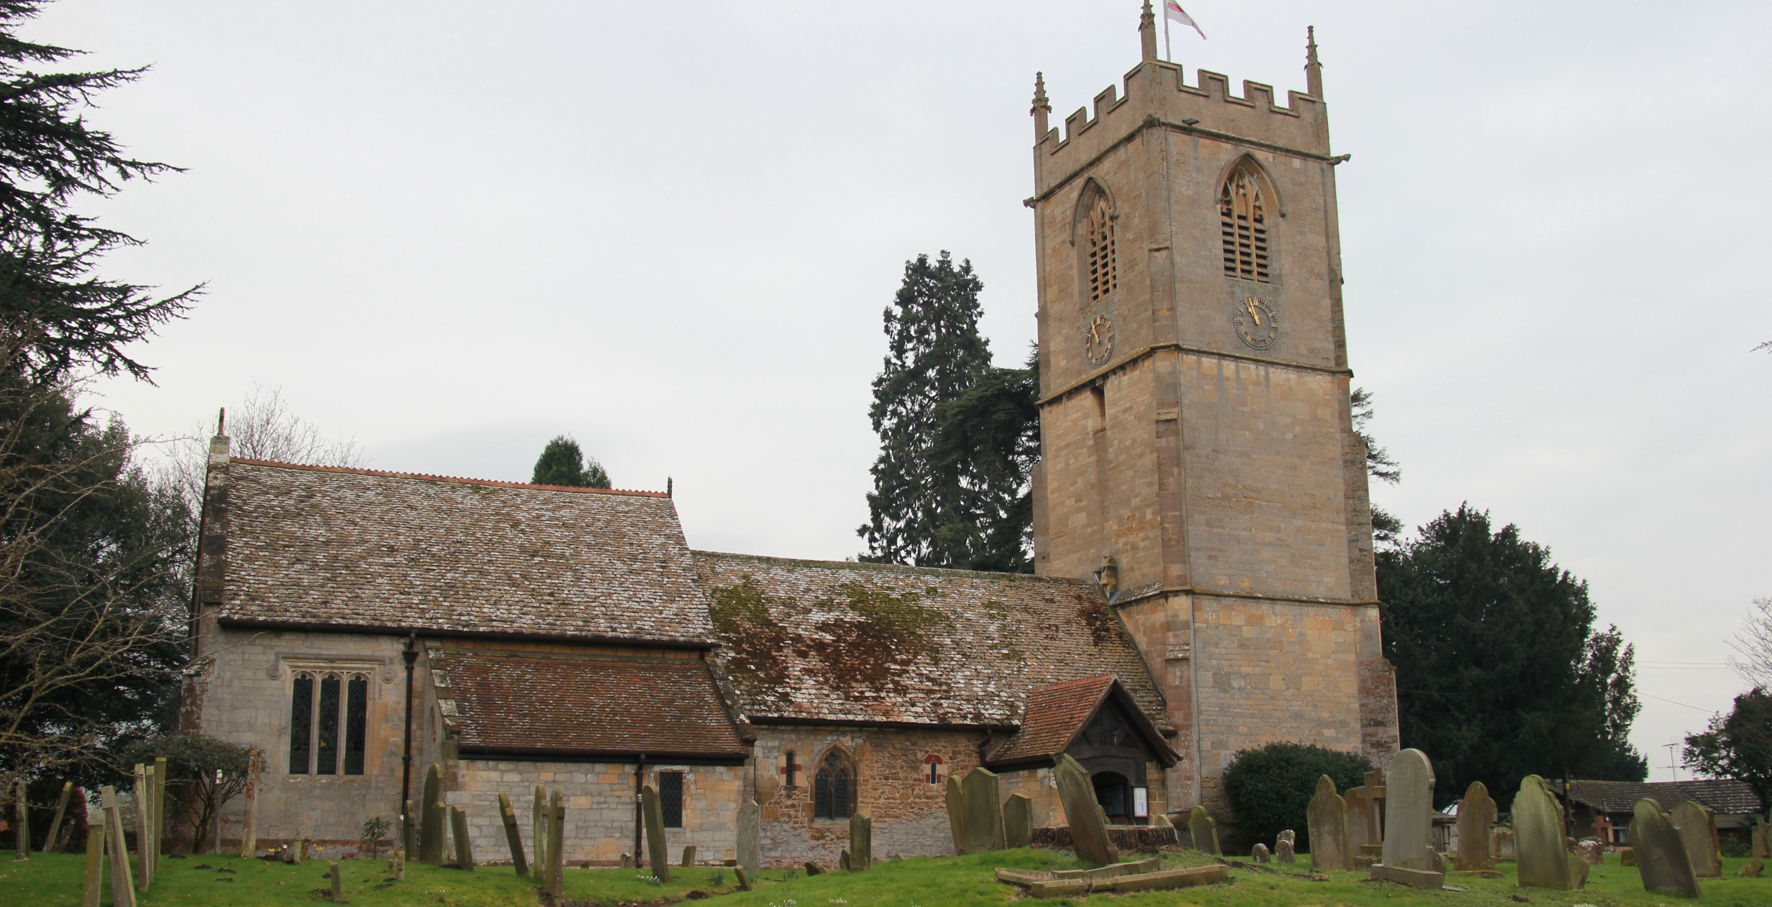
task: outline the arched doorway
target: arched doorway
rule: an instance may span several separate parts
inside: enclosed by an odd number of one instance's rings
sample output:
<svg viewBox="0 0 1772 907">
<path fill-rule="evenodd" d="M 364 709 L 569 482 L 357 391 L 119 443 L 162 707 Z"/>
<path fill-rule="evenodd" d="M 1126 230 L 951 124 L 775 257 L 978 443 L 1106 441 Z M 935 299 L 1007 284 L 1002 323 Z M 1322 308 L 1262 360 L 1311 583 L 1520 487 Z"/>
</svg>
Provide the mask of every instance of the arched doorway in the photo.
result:
<svg viewBox="0 0 1772 907">
<path fill-rule="evenodd" d="M 1092 774 L 1092 782 L 1097 800 L 1111 824 L 1132 824 L 1132 794 L 1130 781 L 1123 775 L 1112 771 L 1105 771 Z"/>
</svg>

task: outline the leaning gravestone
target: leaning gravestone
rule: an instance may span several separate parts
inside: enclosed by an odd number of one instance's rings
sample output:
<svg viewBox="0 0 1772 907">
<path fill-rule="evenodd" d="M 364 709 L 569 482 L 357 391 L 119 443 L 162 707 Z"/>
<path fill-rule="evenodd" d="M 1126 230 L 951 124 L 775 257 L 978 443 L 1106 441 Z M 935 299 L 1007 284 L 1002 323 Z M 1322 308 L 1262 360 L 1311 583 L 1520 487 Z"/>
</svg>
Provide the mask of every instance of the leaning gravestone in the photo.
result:
<svg viewBox="0 0 1772 907">
<path fill-rule="evenodd" d="M 1648 891 L 1688 898 L 1700 898 L 1699 886 L 1681 837 L 1659 805 L 1654 800 L 1645 798 L 1637 801 L 1628 834 L 1644 887 Z"/>
<path fill-rule="evenodd" d="M 1003 814 L 1005 847 L 1010 849 L 1027 847 L 1031 844 L 1032 818 L 1032 800 L 1026 796 L 1018 793 L 1010 796 L 1004 803 Z"/>
<path fill-rule="evenodd" d="M 1315 793 L 1307 809 L 1307 830 L 1313 868 L 1320 871 L 1347 870 L 1352 868 L 1348 829 L 1346 801 L 1336 793 L 1335 782 L 1328 776 L 1323 774 L 1319 779 Z"/>
<path fill-rule="evenodd" d="M 1751 838 L 1752 856 L 1756 858 L 1772 858 L 1772 834 L 1767 833 L 1770 827 L 1762 820 L 1757 820 L 1751 830 Z"/>
<path fill-rule="evenodd" d="M 1758 859 L 1751 859 L 1744 863 L 1736 875 L 1742 878 L 1758 878 L 1762 876 L 1764 869 L 1764 862 Z"/>
<path fill-rule="evenodd" d="M 697 849 L 695 845 L 686 845 L 682 851 L 682 858 L 679 866 L 686 868 L 694 867 L 696 864 Z"/>
<path fill-rule="evenodd" d="M 1701 804 L 1689 800 L 1677 805 L 1669 815 L 1670 820 L 1679 833 L 1688 855 L 1695 876 L 1700 879 L 1722 877 L 1720 849 L 1713 811 Z"/>
<path fill-rule="evenodd" d="M 966 800 L 960 778 L 949 775 L 947 780 L 945 805 L 956 854 L 964 855 L 968 853 L 965 816 L 966 808 Z"/>
<path fill-rule="evenodd" d="M 1496 862 L 1493 850 L 1492 831 L 1497 815 L 1497 807 L 1481 781 L 1472 781 L 1459 805 L 1457 819 L 1459 842 L 1455 867 L 1461 871 L 1493 870 Z"/>
<path fill-rule="evenodd" d="M 1118 863 L 1118 853 L 1110 839 L 1097 802 L 1089 774 L 1074 758 L 1067 754 L 1061 756 L 1052 770 L 1052 775 L 1058 787 L 1072 840 L 1072 846 L 1078 858 L 1103 866 Z"/>
<path fill-rule="evenodd" d="M 761 809 L 754 799 L 747 798 L 738 810 L 737 822 L 736 863 L 748 873 L 755 874 L 760 870 Z"/>
<path fill-rule="evenodd" d="M 966 853 L 985 853 L 1004 849 L 1004 835 L 998 775 L 979 766 L 970 771 L 962 780 L 962 790 L 965 800 Z"/>
<path fill-rule="evenodd" d="M 1190 813 L 1189 830 L 1194 849 L 1208 854 L 1217 855 L 1221 853 L 1216 833 L 1215 822 L 1203 806 L 1195 806 Z"/>
<path fill-rule="evenodd" d="M 849 848 L 845 852 L 849 856 L 851 864 L 849 868 L 854 871 L 864 871 L 872 865 L 871 836 L 871 818 L 860 811 L 851 816 L 849 824 Z"/>
<path fill-rule="evenodd" d="M 1435 776 L 1427 756 L 1418 749 L 1404 749 L 1393 758 L 1385 779 L 1386 802 L 1382 859 L 1385 866 L 1432 872 L 1431 839 L 1432 792 Z"/>
<path fill-rule="evenodd" d="M 1294 830 L 1287 829 L 1279 834 L 1274 851 L 1277 862 L 1291 864 L 1296 862 L 1295 853 L 1295 846 L 1296 834 Z"/>
<path fill-rule="evenodd" d="M 668 882 L 670 877 L 667 842 L 662 814 L 662 804 L 657 790 L 651 785 L 644 785 L 641 791 L 642 808 L 648 860 L 654 877 L 661 882 Z"/>
<path fill-rule="evenodd" d="M 445 814 L 440 802 L 442 798 L 440 766 L 434 764 L 428 767 L 422 787 L 419 861 L 430 865 L 441 865 L 444 857 L 443 843 Z"/>
<path fill-rule="evenodd" d="M 1541 777 L 1527 774 L 1513 802 L 1512 811 L 1517 859 L 1518 886 L 1560 890 L 1579 890 L 1585 882 L 1589 865 L 1578 856 L 1568 852 L 1565 839 L 1563 810 Z"/>
<path fill-rule="evenodd" d="M 1258 842 L 1253 846 L 1251 855 L 1254 862 L 1266 864 L 1270 862 L 1270 852 L 1266 845 Z"/>
</svg>

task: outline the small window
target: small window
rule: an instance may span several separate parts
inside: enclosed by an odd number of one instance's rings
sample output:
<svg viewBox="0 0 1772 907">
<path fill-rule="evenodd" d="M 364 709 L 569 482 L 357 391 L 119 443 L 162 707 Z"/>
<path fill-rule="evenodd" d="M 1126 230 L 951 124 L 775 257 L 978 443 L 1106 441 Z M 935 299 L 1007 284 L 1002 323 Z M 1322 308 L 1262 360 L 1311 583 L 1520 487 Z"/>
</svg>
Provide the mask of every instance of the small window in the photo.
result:
<svg viewBox="0 0 1772 907">
<path fill-rule="evenodd" d="M 360 673 L 314 672 L 296 672 L 291 690 L 289 769 L 290 774 L 336 776 L 341 774 L 360 776 L 365 772 L 368 676 Z"/>
<path fill-rule="evenodd" d="M 1096 187 L 1089 205 L 1086 227 L 1086 267 L 1090 301 L 1096 301 L 1112 294 L 1117 287 L 1117 269 L 1115 251 L 1114 225 L 1108 199 L 1105 192 Z"/>
<path fill-rule="evenodd" d="M 821 819 L 847 819 L 852 815 L 854 804 L 854 775 L 850 767 L 835 750 L 827 754 L 814 777 L 814 807 L 815 817 Z"/>
<path fill-rule="evenodd" d="M 940 784 L 940 771 L 943 761 L 941 757 L 936 755 L 928 755 L 925 759 L 927 773 L 926 774 L 926 781 L 930 784 Z"/>
<path fill-rule="evenodd" d="M 795 787 L 796 783 L 796 776 L 795 753 L 792 751 L 787 751 L 785 755 L 785 764 L 783 770 L 785 777 L 785 785 L 789 788 Z"/>
<path fill-rule="evenodd" d="M 683 772 L 659 772 L 659 793 L 663 823 L 666 828 L 683 828 Z"/>
<path fill-rule="evenodd" d="M 1261 180 L 1253 165 L 1246 160 L 1233 169 L 1222 188 L 1219 203 L 1220 208 L 1224 274 L 1235 277 L 1262 282 L 1270 281 L 1271 257 L 1266 219 L 1267 200 L 1264 196 Z"/>
</svg>

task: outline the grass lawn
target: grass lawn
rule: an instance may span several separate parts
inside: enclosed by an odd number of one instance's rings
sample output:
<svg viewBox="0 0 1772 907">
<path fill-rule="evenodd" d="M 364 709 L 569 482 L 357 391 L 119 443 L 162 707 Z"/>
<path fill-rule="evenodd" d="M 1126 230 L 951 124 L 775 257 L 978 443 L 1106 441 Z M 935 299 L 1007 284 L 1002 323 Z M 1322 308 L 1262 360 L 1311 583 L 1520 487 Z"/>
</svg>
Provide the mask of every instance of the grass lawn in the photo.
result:
<svg viewBox="0 0 1772 907">
<path fill-rule="evenodd" d="M 817 877 L 767 870 L 753 892 L 737 892 L 734 871 L 717 867 L 673 868 L 673 882 L 656 886 L 635 869 L 567 869 L 566 900 L 571 905 L 659 905 L 706 899 L 718 907 L 767 907 L 997 905 L 1026 900 L 1018 888 L 993 881 L 993 868 L 1064 869 L 1080 865 L 1065 852 L 1021 850 L 979 856 L 913 859 L 883 863 L 864 873 L 828 873 Z M 1513 907 L 1518 895 L 1533 905 L 1617 907 L 1679 903 L 1676 899 L 1644 893 L 1635 867 L 1622 867 L 1613 857 L 1593 870 L 1585 891 L 1561 892 L 1515 887 L 1512 864 L 1502 864 L 1503 879 L 1448 878 L 1465 891 L 1419 892 L 1393 884 L 1365 882 L 1365 873 L 1332 873 L 1330 881 L 1309 881 L 1308 867 L 1272 865 L 1259 870 L 1237 860 L 1228 883 L 1176 891 L 1097 895 L 1085 900 L 1100 907 L 1295 905 L 1299 907 L 1372 907 L 1415 904 L 1454 907 Z M 144 907 L 179 905 L 313 904 L 325 901 L 327 863 L 314 861 L 300 866 L 223 856 L 166 859 L 151 891 L 139 896 Z M 341 861 L 347 901 L 362 905 L 459 905 L 469 907 L 538 907 L 534 886 L 507 867 L 482 867 L 474 873 L 410 864 L 406 883 L 387 884 L 383 861 Z M 0 850 L 0 906 L 79 907 L 84 855 L 38 855 L 25 862 L 13 862 Z M 1725 879 L 1703 881 L 1704 904 L 1756 907 L 1772 906 L 1772 879 L 1741 879 L 1733 876 L 1745 859 L 1725 859 Z M 1164 855 L 1164 868 L 1198 865 L 1209 859 L 1196 852 Z M 1081 900 L 1056 900 L 1032 903 L 1081 904 Z"/>
</svg>

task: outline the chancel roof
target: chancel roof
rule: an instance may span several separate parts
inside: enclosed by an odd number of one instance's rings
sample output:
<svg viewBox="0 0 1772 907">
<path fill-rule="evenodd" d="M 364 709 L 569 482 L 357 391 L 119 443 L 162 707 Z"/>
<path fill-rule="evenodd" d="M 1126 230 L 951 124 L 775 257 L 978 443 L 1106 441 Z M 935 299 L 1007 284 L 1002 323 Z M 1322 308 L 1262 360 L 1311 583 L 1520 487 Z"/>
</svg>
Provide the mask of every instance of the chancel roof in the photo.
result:
<svg viewBox="0 0 1772 907">
<path fill-rule="evenodd" d="M 446 650 L 435 646 L 430 651 L 431 672 L 446 725 L 459 734 L 457 742 L 462 755 L 516 755 L 559 758 L 642 757 L 653 759 L 742 760 L 748 753 L 723 705 L 707 665 L 700 657 L 652 657 L 550 653 Z"/>
<path fill-rule="evenodd" d="M 741 711 L 748 722 L 793 721 L 1008 727 L 1019 725 L 1029 691 L 1068 680 L 1116 674 L 1133 700 L 1153 721 L 1164 722 L 1162 699 L 1137 649 L 1096 586 L 1068 579 L 841 562 L 803 561 L 696 551 L 695 559 L 721 645 L 713 655 L 736 691 Z"/>
<path fill-rule="evenodd" d="M 284 464 L 238 459 L 227 464 L 227 552 L 220 616 L 223 622 L 470 634 L 506 634 L 707 646 L 714 639 L 708 609 L 672 503 L 664 494 L 576 489 Z"/>
</svg>

